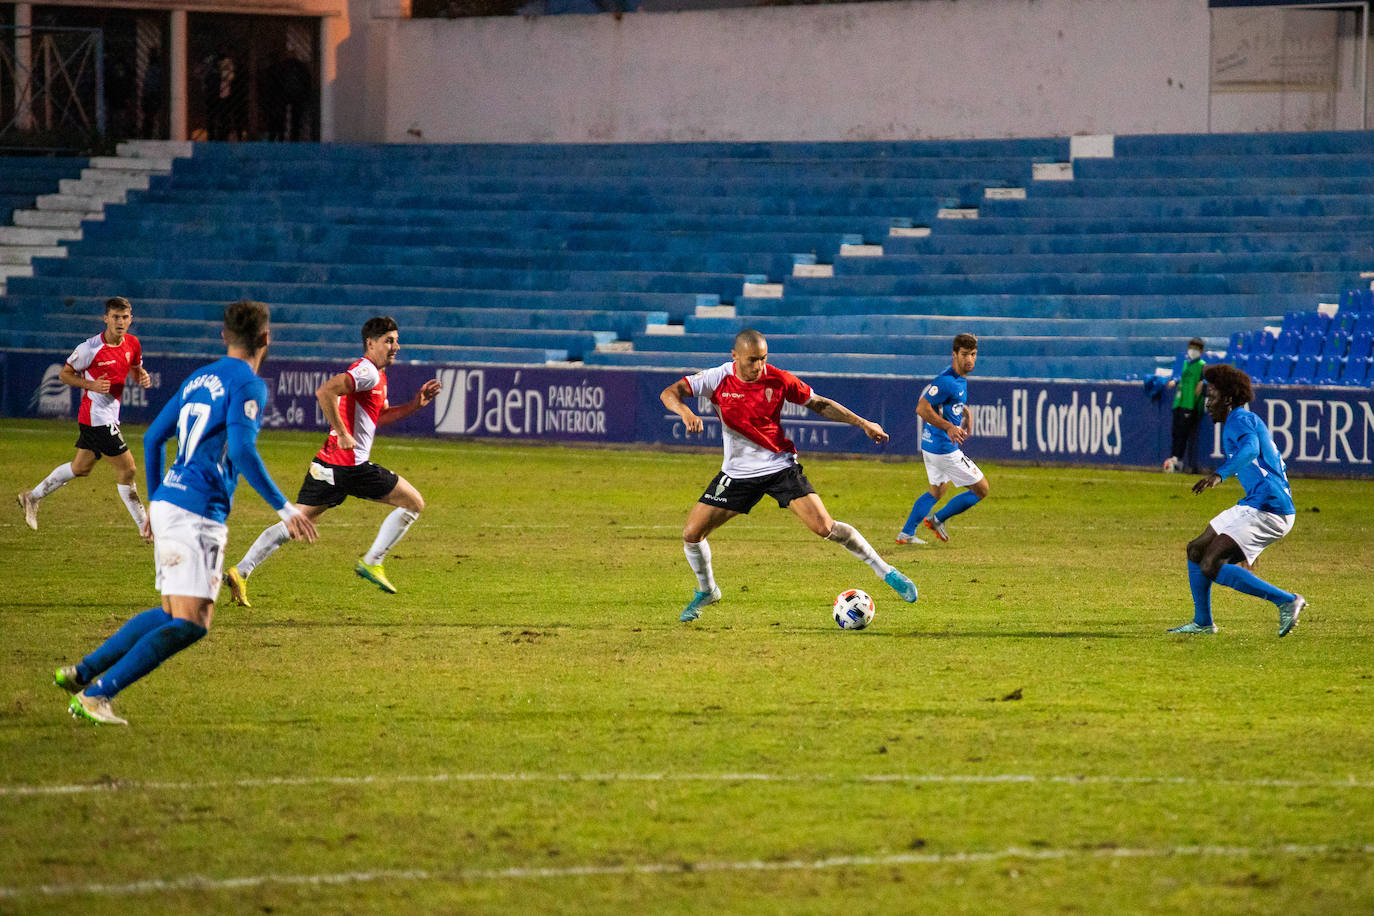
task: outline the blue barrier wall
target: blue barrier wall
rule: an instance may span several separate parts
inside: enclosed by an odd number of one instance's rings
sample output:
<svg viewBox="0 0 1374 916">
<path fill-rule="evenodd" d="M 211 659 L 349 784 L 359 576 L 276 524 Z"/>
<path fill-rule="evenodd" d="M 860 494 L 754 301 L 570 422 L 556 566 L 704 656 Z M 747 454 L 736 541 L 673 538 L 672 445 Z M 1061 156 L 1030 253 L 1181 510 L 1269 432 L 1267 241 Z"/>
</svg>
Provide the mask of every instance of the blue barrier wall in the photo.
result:
<svg viewBox="0 0 1374 916">
<path fill-rule="evenodd" d="M 388 432 L 420 436 L 528 439 L 568 442 L 692 445 L 720 442 L 720 427 L 706 402 L 693 406 L 707 420 L 704 434 L 688 437 L 677 417 L 664 409 L 657 396 L 677 375 L 663 371 L 638 370 L 400 364 L 387 371 L 395 403 L 407 400 L 424 380 L 437 375 L 445 389 L 433 406 L 393 425 Z M 1127 466 L 1158 466 L 1168 453 L 1171 418 L 1169 398 L 1150 399 L 1139 382 L 1064 382 L 972 378 L 969 387 L 975 434 L 966 451 L 976 460 L 1010 460 Z M 1374 476 L 1374 390 L 1328 387 L 1258 387 L 1252 409 L 1268 422 L 1291 470 L 1300 474 Z M 875 446 L 858 430 L 790 404 L 783 422 L 801 452 L 918 455 L 920 438 L 913 411 L 925 379 L 807 375 L 814 389 L 881 423 L 893 438 L 885 447 Z M 76 392 L 57 379 L 67 353 L 13 351 L 0 355 L 3 389 L 0 408 L 7 417 L 75 417 Z M 273 396 L 264 411 L 266 429 L 324 429 L 314 395 L 316 387 L 345 364 L 269 358 L 262 373 Z M 206 359 L 148 357 L 147 364 L 156 384 L 150 389 L 126 388 L 122 419 L 127 424 L 147 424 L 182 379 Z M 1200 433 L 1205 464 L 1220 458 L 1219 433 L 1205 416 Z"/>
</svg>

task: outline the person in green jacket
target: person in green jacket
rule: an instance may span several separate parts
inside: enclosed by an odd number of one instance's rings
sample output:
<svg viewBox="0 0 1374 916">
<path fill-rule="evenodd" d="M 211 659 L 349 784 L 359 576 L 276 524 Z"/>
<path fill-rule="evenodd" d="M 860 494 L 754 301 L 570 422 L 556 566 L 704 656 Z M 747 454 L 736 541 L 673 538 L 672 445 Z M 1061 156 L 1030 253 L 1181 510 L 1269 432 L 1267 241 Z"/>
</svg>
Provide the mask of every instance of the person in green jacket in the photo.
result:
<svg viewBox="0 0 1374 916">
<path fill-rule="evenodd" d="M 1171 455 L 1163 462 L 1163 471 L 1174 472 L 1183 468 L 1185 453 L 1190 453 L 1189 473 L 1198 473 L 1196 435 L 1205 402 L 1203 374 L 1205 363 L 1203 356 L 1205 344 L 1201 338 L 1194 337 L 1189 343 L 1180 378 L 1170 380 L 1167 387 L 1176 388 L 1173 406 Z"/>
</svg>

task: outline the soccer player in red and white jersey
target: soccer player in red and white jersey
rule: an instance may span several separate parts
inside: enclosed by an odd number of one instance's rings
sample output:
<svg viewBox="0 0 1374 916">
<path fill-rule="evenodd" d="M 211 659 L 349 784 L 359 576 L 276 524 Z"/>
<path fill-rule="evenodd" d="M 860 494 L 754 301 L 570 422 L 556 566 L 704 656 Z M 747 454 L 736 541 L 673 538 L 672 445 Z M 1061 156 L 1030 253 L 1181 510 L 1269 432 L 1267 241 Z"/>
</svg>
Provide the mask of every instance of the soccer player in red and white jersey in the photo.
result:
<svg viewBox="0 0 1374 916">
<path fill-rule="evenodd" d="M 151 386 L 151 376 L 143 365 L 141 346 L 137 338 L 128 332 L 132 319 L 132 304 L 122 296 L 106 300 L 104 315 L 106 330 L 79 344 L 68 358 L 60 373 L 61 381 L 82 391 L 78 417 L 79 429 L 74 460 L 57 466 L 37 487 L 17 493 L 16 499 L 23 511 L 26 524 L 36 531 L 39 502 L 74 478 L 88 476 L 102 456 L 108 457 L 115 471 L 119 496 L 141 533 L 146 517 L 146 510 L 138 495 L 135 481 L 136 469 L 134 458 L 123 438 L 119 426 L 120 400 L 127 380 L 131 375 L 141 388 Z"/>
<path fill-rule="evenodd" d="M 786 438 L 781 422 L 784 401 L 803 405 L 821 416 L 858 427 L 874 442 L 881 443 L 890 438 L 881 426 L 859 416 L 833 400 L 818 395 L 796 376 L 768 364 L 767 340 L 756 330 L 744 329 L 735 337 L 730 362 L 684 377 L 663 390 L 661 402 L 681 418 L 688 433 L 702 433 L 705 424 L 685 403 L 689 397 L 707 397 L 714 403 L 722 425 L 724 456 L 722 468 L 690 511 L 683 531 L 684 551 L 699 586 L 679 617 L 684 623 L 699 618 L 702 608 L 720 600 L 722 594 L 714 578 L 707 535 L 738 514 L 747 513 L 767 494 L 790 510 L 816 535 L 838 543 L 866 564 L 907 602 L 917 601 L 917 589 L 910 579 L 882 559 L 855 527 L 834 520 L 805 476 L 793 443 Z"/>
<path fill-rule="evenodd" d="M 348 496 L 380 502 L 396 507 L 384 520 L 371 548 L 355 565 L 355 573 L 390 594 L 397 591 L 384 574 L 383 559 L 423 511 L 424 501 L 419 491 L 401 476 L 369 460 L 377 428 L 407 417 L 432 402 L 442 389 L 437 379 L 427 380 L 411 400 L 398 406 L 388 405 L 386 368 L 393 363 L 400 348 L 397 323 L 390 317 L 372 317 L 362 327 L 364 355 L 352 363 L 346 371 L 333 376 L 317 389 L 317 399 L 332 429 L 311 463 L 297 498 L 297 506 L 312 522 L 329 509 L 342 504 Z M 291 537 L 280 522 L 264 530 L 240 562 L 226 572 L 233 602 L 250 608 L 245 581 L 258 566 Z"/>
</svg>

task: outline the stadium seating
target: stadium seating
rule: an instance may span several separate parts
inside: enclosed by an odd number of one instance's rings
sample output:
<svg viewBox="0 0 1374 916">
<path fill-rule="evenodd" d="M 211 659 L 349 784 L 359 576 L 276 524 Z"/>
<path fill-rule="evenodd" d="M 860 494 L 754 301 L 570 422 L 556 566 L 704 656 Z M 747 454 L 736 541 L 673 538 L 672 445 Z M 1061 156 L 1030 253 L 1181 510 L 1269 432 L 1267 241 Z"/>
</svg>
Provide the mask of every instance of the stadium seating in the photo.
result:
<svg viewBox="0 0 1374 916">
<path fill-rule="evenodd" d="M 89 160 L 73 157 L 27 156 L 7 156 L 0 159 L 0 295 L 4 292 L 9 278 L 32 274 L 31 261 L 34 256 L 58 254 L 63 251 L 60 247 L 29 228 L 11 225 L 15 213 L 33 208 L 38 198 L 56 193 L 64 181 L 78 175 Z"/>
<path fill-rule="evenodd" d="M 1312 380 L 1317 384 L 1339 384 L 1344 371 L 1346 361 L 1343 357 L 1325 356 L 1318 361 Z"/>
<path fill-rule="evenodd" d="M 1345 363 L 1339 383 L 1345 385 L 1362 385 L 1374 383 L 1374 378 L 1370 378 L 1374 373 L 1374 361 L 1370 357 L 1348 359 Z"/>
<path fill-rule="evenodd" d="M 7 156 L 2 159 L 3 165 L 0 169 L 0 225 L 9 225 L 14 211 L 34 206 L 37 196 L 55 193 L 58 189 L 61 180 L 77 177 L 87 163 L 88 159 L 75 157 L 25 156 Z"/>
<path fill-rule="evenodd" d="M 1267 329 L 1236 332 L 1231 337 L 1228 360 L 1255 378 L 1273 382 L 1282 380 L 1294 384 L 1316 384 L 1363 385 L 1368 382 L 1368 363 L 1374 352 L 1374 313 L 1353 310 L 1364 306 L 1369 290 L 1344 290 L 1339 296 L 1340 305 L 1334 313 L 1328 308 L 1306 312 L 1294 311 L 1285 314 L 1283 324 L 1276 336 Z M 1266 353 L 1272 354 L 1273 359 L 1259 358 Z"/>
<path fill-rule="evenodd" d="M 273 303 L 279 351 L 332 357 L 368 314 L 393 313 L 402 325 L 403 359 L 505 361 L 583 360 L 588 364 L 682 368 L 726 359 L 732 334 L 746 324 L 762 329 L 785 364 L 815 371 L 929 374 L 945 366 L 952 334 L 967 330 L 981 337 L 980 375 L 1116 378 L 1169 365 L 1191 336 L 1262 361 L 1265 379 L 1290 379 L 1300 354 L 1315 376 L 1320 356 L 1342 356 L 1368 298 L 1352 286 L 1367 263 L 1374 144 L 1363 132 L 1290 135 L 1118 137 L 1115 158 L 1074 160 L 1072 181 L 1037 180 L 1037 168 L 1069 159 L 1065 139 L 865 143 L 405 146 L 198 143 L 192 156 L 85 227 L 64 258 L 39 258 L 31 278 L 15 277 L 0 307 L 0 346 L 65 347 L 105 296 L 121 293 L 136 301 L 136 334 L 169 351 L 198 352 L 223 302 L 246 295 Z M 1314 308 L 1344 290 L 1338 320 Z"/>
</svg>

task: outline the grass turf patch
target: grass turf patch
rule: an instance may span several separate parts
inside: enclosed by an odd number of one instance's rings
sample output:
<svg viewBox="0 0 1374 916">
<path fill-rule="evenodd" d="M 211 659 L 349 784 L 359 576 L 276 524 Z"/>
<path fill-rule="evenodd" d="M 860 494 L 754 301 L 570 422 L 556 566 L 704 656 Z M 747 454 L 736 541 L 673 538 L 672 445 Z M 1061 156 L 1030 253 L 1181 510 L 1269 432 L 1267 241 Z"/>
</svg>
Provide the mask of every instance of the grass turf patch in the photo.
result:
<svg viewBox="0 0 1374 916">
<path fill-rule="evenodd" d="M 3 911 L 358 910 L 776 912 L 930 908 L 945 911 L 1353 911 L 1374 906 L 1374 807 L 1369 482 L 1295 480 L 1296 528 L 1262 557 L 1257 572 L 1312 602 L 1292 636 L 1278 641 L 1272 605 L 1216 587 L 1217 637 L 1164 636 L 1191 615 L 1182 546 L 1240 494 L 1233 482 L 1194 498 L 1188 477 L 1118 470 L 987 466 L 992 497 L 949 523 L 950 543 L 898 548 L 890 542 L 926 481 L 920 464 L 805 457 L 806 470 L 834 517 L 852 524 L 920 585 L 921 601 L 907 606 L 843 549 L 817 538 L 768 501 L 711 536 L 724 600 L 688 626 L 676 620 L 693 587 L 679 541 L 685 513 L 718 466 L 719 455 L 382 439 L 375 457 L 420 488 L 428 508 L 386 563 L 400 594 L 389 597 L 351 573 L 387 510 L 353 499 L 323 517 L 318 545 L 288 544 L 250 577 L 251 610 L 220 603 L 211 635 L 118 697 L 130 729 L 89 728 L 68 718 L 50 670 L 89 651 L 131 614 L 156 603 L 150 549 L 139 543 L 104 466 L 44 500 L 35 534 L 12 504 L 0 528 L 6 587 L 0 602 L 6 661 L 0 668 L 0 892 Z M 69 424 L 6 420 L 0 430 L 13 489 L 34 484 L 71 453 Z M 292 496 L 319 437 L 268 431 L 260 440 L 269 469 Z M 229 525 L 231 563 L 276 516 L 243 484 Z M 879 610 L 870 630 L 843 633 L 829 619 L 832 596 L 857 585 L 874 595 Z"/>
</svg>

